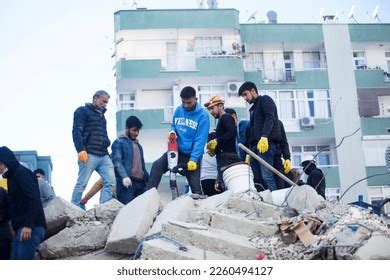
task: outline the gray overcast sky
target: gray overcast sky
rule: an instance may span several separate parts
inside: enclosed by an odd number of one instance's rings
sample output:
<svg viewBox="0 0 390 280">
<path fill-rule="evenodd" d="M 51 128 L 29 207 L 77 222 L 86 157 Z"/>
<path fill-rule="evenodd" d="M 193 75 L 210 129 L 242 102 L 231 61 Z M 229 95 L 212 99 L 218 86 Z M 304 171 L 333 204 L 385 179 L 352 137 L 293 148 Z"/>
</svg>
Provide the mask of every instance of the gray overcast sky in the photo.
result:
<svg viewBox="0 0 390 280">
<path fill-rule="evenodd" d="M 112 69 L 115 63 L 110 57 L 113 52 L 113 13 L 119 9 L 131 9 L 133 1 L 73 0 L 0 0 L 0 76 L 1 94 L 0 104 L 1 130 L 0 145 L 6 145 L 14 150 L 37 150 L 40 155 L 51 155 L 54 167 L 53 174 L 53 184 L 57 194 L 69 200 L 77 177 L 76 153 L 71 136 L 73 112 L 79 106 L 90 101 L 94 92 L 99 89 L 104 89 L 113 95 L 106 115 L 108 122 L 110 140 L 115 140 L 115 82 Z M 390 22 L 390 0 L 372 1 L 341 1 L 337 0 L 317 1 L 297 0 L 293 1 L 279 0 L 268 1 L 252 0 L 219 0 L 219 8 L 235 8 L 241 11 L 241 21 L 245 22 L 251 13 L 257 11 L 256 21 L 265 20 L 267 10 L 276 10 L 280 23 L 295 22 L 320 22 L 320 11 L 323 7 L 326 14 L 335 14 L 338 9 L 340 13 L 339 22 L 349 22 L 347 15 L 351 6 L 355 4 L 355 18 L 360 22 L 374 22 L 370 17 L 376 5 L 380 5 L 379 16 L 383 22 Z M 152 9 L 195 8 L 196 0 L 137 0 L 138 6 Z"/>
</svg>

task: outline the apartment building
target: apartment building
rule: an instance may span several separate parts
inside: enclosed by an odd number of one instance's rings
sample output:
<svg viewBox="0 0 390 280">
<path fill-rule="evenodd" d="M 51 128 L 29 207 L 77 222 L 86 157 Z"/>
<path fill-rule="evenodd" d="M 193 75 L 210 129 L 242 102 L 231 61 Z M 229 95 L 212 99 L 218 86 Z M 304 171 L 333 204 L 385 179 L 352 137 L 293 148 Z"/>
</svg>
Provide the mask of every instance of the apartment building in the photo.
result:
<svg viewBox="0 0 390 280">
<path fill-rule="evenodd" d="M 317 165 L 326 173 L 327 196 L 340 196 L 354 183 L 366 177 L 385 173 L 384 162 L 384 152 L 386 145 L 390 144 L 390 64 L 390 24 L 239 24 L 239 11 L 232 9 L 155 10 L 138 9 L 115 12 L 115 50 L 117 90 L 117 132 L 122 134 L 126 118 L 132 114 L 138 116 L 144 124 L 140 139 L 145 148 L 146 161 L 149 165 L 166 150 L 166 135 L 169 130 L 174 108 L 180 105 L 179 93 L 182 87 L 189 85 L 194 87 L 202 104 L 213 94 L 219 94 L 226 99 L 226 106 L 235 108 L 241 118 L 248 118 L 248 106 L 237 95 L 238 88 L 246 80 L 255 82 L 260 93 L 271 96 L 277 104 L 279 116 L 287 131 L 294 166 L 298 166 L 302 157 L 307 154 L 316 155 Z M 363 195 L 366 201 L 374 202 L 390 195 L 390 175 L 370 177 L 354 185 L 342 198 L 347 202 L 356 201 L 359 194 Z M 210 118 L 211 128 L 215 127 L 215 121 Z"/>
</svg>

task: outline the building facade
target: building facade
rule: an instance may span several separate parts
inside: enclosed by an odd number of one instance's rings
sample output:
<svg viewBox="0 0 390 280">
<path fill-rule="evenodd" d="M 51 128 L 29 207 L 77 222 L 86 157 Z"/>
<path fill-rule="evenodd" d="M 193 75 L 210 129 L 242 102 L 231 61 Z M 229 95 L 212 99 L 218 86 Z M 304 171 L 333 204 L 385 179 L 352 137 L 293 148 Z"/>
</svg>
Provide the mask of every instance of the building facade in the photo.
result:
<svg viewBox="0 0 390 280">
<path fill-rule="evenodd" d="M 328 196 L 340 196 L 352 185 L 342 198 L 344 202 L 356 201 L 359 195 L 364 195 L 365 201 L 374 202 L 390 195 L 390 175 L 374 176 L 353 185 L 357 181 L 369 176 L 385 173 L 384 153 L 386 145 L 390 143 L 390 78 L 390 24 L 239 24 L 239 11 L 232 9 L 156 10 L 140 9 L 115 12 L 115 50 L 117 90 L 117 133 L 122 134 L 127 116 L 134 114 L 145 124 L 139 138 L 145 149 L 146 161 L 150 164 L 166 150 L 166 135 L 171 123 L 174 108 L 181 104 L 179 96 L 181 88 L 190 85 L 194 87 L 202 104 L 214 93 L 226 98 L 226 106 L 235 108 L 241 118 L 248 118 L 247 104 L 237 95 L 238 87 L 245 81 L 255 81 L 260 93 L 271 96 L 277 104 L 279 116 L 286 128 L 294 166 L 298 166 L 305 154 L 316 155 L 317 164 L 326 174 L 327 192 Z M 215 122 L 210 117 L 211 127 L 215 128 Z"/>
</svg>

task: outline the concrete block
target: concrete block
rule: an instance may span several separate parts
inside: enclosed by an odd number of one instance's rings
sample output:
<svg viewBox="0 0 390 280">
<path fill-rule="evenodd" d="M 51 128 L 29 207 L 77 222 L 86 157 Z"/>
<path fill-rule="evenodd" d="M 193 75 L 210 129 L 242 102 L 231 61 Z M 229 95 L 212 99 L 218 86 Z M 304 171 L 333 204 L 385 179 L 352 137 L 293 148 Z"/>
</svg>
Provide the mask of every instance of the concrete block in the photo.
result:
<svg viewBox="0 0 390 280">
<path fill-rule="evenodd" d="M 96 206 L 88 211 L 88 212 L 92 212 L 96 220 L 107 224 L 112 224 L 118 214 L 120 210 L 124 205 L 116 199 L 112 199 L 107 202 L 102 204 L 100 204 L 96 205 Z"/>
<path fill-rule="evenodd" d="M 62 260 L 129 260 L 131 256 L 127 255 L 107 252 L 103 249 L 100 249 L 100 250 L 89 253 L 84 255 L 67 257 L 68 258 L 59 258 Z"/>
<path fill-rule="evenodd" d="M 229 259 L 227 256 L 221 255 L 210 251 L 197 248 L 193 246 L 187 245 L 185 246 L 187 251 L 180 250 L 177 246 L 170 242 L 163 239 L 153 239 L 143 243 L 143 248 L 142 252 L 141 259 L 146 260 L 224 260 Z"/>
<path fill-rule="evenodd" d="M 84 215 L 85 211 L 64 199 L 58 196 L 51 201 L 49 203 L 44 209 L 47 227 L 46 232 L 46 238 L 47 238 L 56 234 L 65 228 L 67 224 L 76 219 Z"/>
<path fill-rule="evenodd" d="M 318 207 L 324 202 L 324 198 L 317 194 L 317 193 L 311 186 L 307 185 L 300 186 L 291 188 L 291 192 L 287 193 L 287 205 L 292 208 L 296 209 L 300 214 L 303 214 L 315 212 Z"/>
<path fill-rule="evenodd" d="M 64 258 L 77 255 L 81 255 L 86 253 L 104 248 L 109 232 L 109 226 L 96 221 L 95 223 L 77 224 L 63 230 L 59 233 L 43 242 L 39 247 L 38 252 L 42 259 L 51 259 Z"/>
<path fill-rule="evenodd" d="M 233 197 L 229 199 L 227 204 L 227 208 L 230 208 L 236 211 L 248 213 L 256 213 L 259 218 L 264 220 L 271 219 L 278 221 L 282 215 L 283 211 L 282 208 L 273 205 L 259 200 L 256 200 L 243 197 L 241 198 Z"/>
<path fill-rule="evenodd" d="M 190 212 L 194 207 L 194 200 L 188 196 L 184 197 L 180 197 L 172 201 L 165 205 L 162 212 L 158 215 L 151 229 L 147 232 L 146 236 L 154 234 L 160 232 L 162 227 L 162 224 L 167 222 L 170 220 L 187 221 Z"/>
<path fill-rule="evenodd" d="M 272 236 L 276 234 L 278 230 L 278 227 L 276 223 L 271 224 L 266 222 L 262 222 L 254 221 L 238 215 L 231 215 L 219 213 L 210 213 L 211 218 L 210 223 L 211 227 L 223 230 L 239 235 L 245 236 L 251 238 L 255 237 L 268 236 Z"/>
<path fill-rule="evenodd" d="M 361 246 L 355 254 L 355 256 L 363 260 L 390 260 L 390 238 L 386 237 L 386 236 L 374 234 L 362 247 Z"/>
<path fill-rule="evenodd" d="M 180 242 L 184 243 L 184 245 L 190 245 L 205 250 L 209 250 L 215 253 L 227 256 L 234 259 L 255 259 L 258 249 L 246 238 L 221 230 L 204 227 L 194 224 L 172 221 L 166 224 L 163 224 L 162 234 L 170 237 Z"/>
<path fill-rule="evenodd" d="M 156 189 L 152 188 L 123 207 L 119 212 L 112 226 L 106 246 L 106 251 L 111 252 L 115 252 L 125 254 L 134 254 L 139 242 L 149 230 L 153 223 L 159 211 L 160 199 Z"/>
<path fill-rule="evenodd" d="M 211 196 L 206 199 L 200 200 L 195 201 L 195 206 L 201 209 L 208 210 L 215 210 L 218 206 L 223 205 L 234 195 L 233 191 L 229 190 L 226 191 L 220 194 Z"/>
</svg>

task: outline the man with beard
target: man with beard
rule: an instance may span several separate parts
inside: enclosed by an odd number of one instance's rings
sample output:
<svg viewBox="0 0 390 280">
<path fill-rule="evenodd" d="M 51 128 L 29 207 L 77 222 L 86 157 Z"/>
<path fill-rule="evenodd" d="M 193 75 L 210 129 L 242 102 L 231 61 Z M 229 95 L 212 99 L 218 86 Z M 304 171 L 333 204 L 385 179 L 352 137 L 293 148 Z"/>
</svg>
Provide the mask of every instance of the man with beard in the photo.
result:
<svg viewBox="0 0 390 280">
<path fill-rule="evenodd" d="M 218 185 L 224 189 L 224 183 L 223 185 L 222 175 L 224 167 L 229 165 L 240 161 L 239 157 L 236 150 L 236 143 L 237 131 L 235 122 L 233 117 L 229 114 L 225 113 L 224 108 L 224 101 L 221 97 L 217 96 L 212 96 L 209 101 L 205 105 L 212 116 L 216 119 L 218 119 L 218 124 L 216 130 L 216 138 L 208 142 L 207 147 L 211 155 L 215 154 L 217 160 L 218 178 L 217 180 L 219 184 Z"/>
<path fill-rule="evenodd" d="M 171 127 L 171 131 L 168 136 L 174 133 L 176 136 L 178 147 L 178 164 L 185 164 L 187 172 L 185 172 L 186 177 L 191 188 L 192 194 L 198 195 L 202 195 L 202 192 L 200 182 L 200 165 L 210 126 L 209 119 L 207 113 L 197 101 L 196 92 L 194 88 L 190 86 L 182 88 L 180 95 L 182 101 L 182 105 L 176 108 L 173 118 L 173 122 Z M 152 187 L 158 188 L 163 173 L 168 172 L 168 164 L 167 153 L 164 153 L 161 157 L 154 162 L 152 166 L 149 180 L 147 184 L 147 189 L 154 188 Z"/>
</svg>

